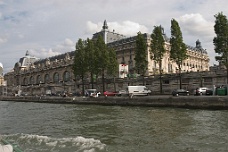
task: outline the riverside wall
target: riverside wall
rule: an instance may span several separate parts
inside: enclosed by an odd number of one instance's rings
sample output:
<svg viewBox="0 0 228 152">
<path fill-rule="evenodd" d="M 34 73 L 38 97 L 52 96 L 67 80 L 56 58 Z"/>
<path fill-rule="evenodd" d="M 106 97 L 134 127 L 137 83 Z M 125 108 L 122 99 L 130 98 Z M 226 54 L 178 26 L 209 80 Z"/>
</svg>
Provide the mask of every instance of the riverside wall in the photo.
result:
<svg viewBox="0 0 228 152">
<path fill-rule="evenodd" d="M 156 107 L 167 107 L 178 108 L 199 109 L 205 109 L 224 110 L 228 110 L 228 96 L 181 96 L 177 97 L 166 95 L 163 96 L 142 96 L 144 97 L 134 96 L 133 98 L 125 97 L 104 97 L 102 96 L 97 98 L 83 97 L 44 97 L 46 96 L 40 97 L 11 97 L 7 96 L 3 97 L 4 96 L 0 97 L 0 101 L 4 101 L 25 102 L 48 103 L 63 104 L 90 104 L 94 105 L 115 106 L 113 105 L 122 106 L 135 106 Z"/>
</svg>

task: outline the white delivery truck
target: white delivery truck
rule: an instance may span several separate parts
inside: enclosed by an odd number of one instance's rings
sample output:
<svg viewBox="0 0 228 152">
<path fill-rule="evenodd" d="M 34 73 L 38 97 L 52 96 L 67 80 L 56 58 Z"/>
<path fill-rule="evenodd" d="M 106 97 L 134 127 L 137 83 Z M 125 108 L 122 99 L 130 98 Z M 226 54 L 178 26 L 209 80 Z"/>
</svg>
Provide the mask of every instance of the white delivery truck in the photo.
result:
<svg viewBox="0 0 228 152">
<path fill-rule="evenodd" d="M 98 93 L 96 89 L 86 89 L 85 91 L 85 95 L 89 97 L 98 97 L 102 94 L 99 92 Z"/>
<path fill-rule="evenodd" d="M 128 90 L 129 96 L 138 95 L 147 95 L 151 94 L 151 90 L 150 90 L 145 86 L 128 86 Z"/>
</svg>

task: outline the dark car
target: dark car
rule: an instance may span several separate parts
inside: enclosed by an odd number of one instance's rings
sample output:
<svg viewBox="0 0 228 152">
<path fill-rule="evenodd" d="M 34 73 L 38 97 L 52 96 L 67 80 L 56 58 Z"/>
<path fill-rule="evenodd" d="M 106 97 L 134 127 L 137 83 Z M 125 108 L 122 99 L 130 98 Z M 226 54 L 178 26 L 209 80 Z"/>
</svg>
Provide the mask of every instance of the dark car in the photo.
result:
<svg viewBox="0 0 228 152">
<path fill-rule="evenodd" d="M 173 96 L 177 96 L 182 95 L 189 96 L 189 91 L 188 91 L 184 89 L 175 89 L 172 93 Z"/>
<path fill-rule="evenodd" d="M 212 88 L 208 88 L 206 91 L 206 95 L 213 95 L 213 91 L 214 92 Z"/>
</svg>

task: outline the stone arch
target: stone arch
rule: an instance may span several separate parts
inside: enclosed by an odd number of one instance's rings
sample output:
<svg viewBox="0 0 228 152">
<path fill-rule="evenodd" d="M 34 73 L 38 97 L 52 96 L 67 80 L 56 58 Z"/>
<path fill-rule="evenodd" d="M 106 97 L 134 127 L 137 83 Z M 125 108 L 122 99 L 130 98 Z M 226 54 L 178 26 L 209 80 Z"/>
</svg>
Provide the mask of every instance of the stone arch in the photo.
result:
<svg viewBox="0 0 228 152">
<path fill-rule="evenodd" d="M 44 77 L 44 83 L 49 83 L 50 81 L 50 79 L 49 74 L 45 74 Z"/>
<path fill-rule="evenodd" d="M 59 73 L 57 72 L 55 72 L 53 76 L 53 82 L 55 83 L 59 83 Z"/>
<path fill-rule="evenodd" d="M 39 74 L 36 79 L 36 83 L 39 84 L 41 83 L 41 76 Z"/>
<path fill-rule="evenodd" d="M 23 83 L 21 84 L 26 85 L 29 83 L 27 83 L 27 79 L 26 76 L 23 80 Z"/>
<path fill-rule="evenodd" d="M 32 84 L 33 86 L 34 82 L 34 78 L 35 77 L 31 76 L 29 81 L 31 85 Z"/>
<path fill-rule="evenodd" d="M 70 72 L 69 71 L 65 71 L 63 74 L 63 81 L 66 82 L 70 81 Z"/>
</svg>

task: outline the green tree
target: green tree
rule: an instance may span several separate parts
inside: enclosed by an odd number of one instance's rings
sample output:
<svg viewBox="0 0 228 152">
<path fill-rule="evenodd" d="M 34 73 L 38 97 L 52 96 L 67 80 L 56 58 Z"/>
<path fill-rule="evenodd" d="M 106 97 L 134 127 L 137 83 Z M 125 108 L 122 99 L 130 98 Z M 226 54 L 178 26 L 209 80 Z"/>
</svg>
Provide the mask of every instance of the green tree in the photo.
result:
<svg viewBox="0 0 228 152">
<path fill-rule="evenodd" d="M 86 56 L 88 63 L 88 71 L 90 74 L 90 81 L 92 86 L 90 87 L 94 88 L 94 78 L 97 68 L 97 64 L 95 63 L 97 63 L 95 50 L 94 41 L 89 39 L 87 39 L 86 52 Z"/>
<path fill-rule="evenodd" d="M 116 91 L 115 77 L 118 71 L 118 64 L 116 56 L 116 54 L 115 50 L 111 49 L 113 48 L 108 48 L 108 59 L 109 57 L 108 61 L 107 74 L 111 76 L 112 77 L 114 77 L 114 90 Z"/>
<path fill-rule="evenodd" d="M 116 76 L 116 75 L 118 71 L 118 64 L 116 56 L 116 54 L 115 50 L 111 49 L 113 48 L 108 48 L 108 61 L 107 74 L 111 76 Z"/>
<path fill-rule="evenodd" d="M 219 55 L 214 58 L 217 60 L 217 61 L 225 66 L 227 71 L 227 86 L 228 84 L 228 21 L 226 16 L 221 12 L 222 13 L 219 13 L 214 16 L 216 20 L 215 21 L 214 29 L 216 36 L 213 40 L 213 43 L 215 47 L 215 52 Z"/>
<path fill-rule="evenodd" d="M 159 68 L 160 82 L 160 93 L 162 93 L 162 61 L 164 54 L 166 50 L 165 49 L 165 41 L 163 35 L 163 28 L 160 26 L 155 26 L 152 34 L 151 35 L 151 59 L 152 59 L 157 63 L 159 64 Z"/>
<path fill-rule="evenodd" d="M 102 78 L 103 92 L 105 91 L 105 73 L 107 69 L 108 65 L 108 50 L 106 45 L 102 37 L 100 36 L 99 36 L 95 43 L 95 48 L 96 46 L 95 52 L 97 57 L 96 59 L 97 63 L 96 67 L 97 65 L 97 74 L 101 74 Z"/>
<path fill-rule="evenodd" d="M 182 62 L 186 59 L 187 59 L 187 48 L 183 41 L 182 33 L 178 23 L 175 19 L 172 19 L 171 22 L 171 34 L 170 43 L 171 47 L 170 54 L 170 58 L 177 64 L 179 73 L 180 89 L 182 88 L 182 84 L 181 71 Z"/>
<path fill-rule="evenodd" d="M 83 96 L 85 91 L 84 85 L 84 81 L 86 74 L 88 71 L 88 61 L 86 57 L 86 53 L 85 49 L 86 47 L 86 43 L 81 39 L 80 38 L 76 44 L 75 56 L 74 59 L 73 70 L 75 78 L 79 77 L 81 79 L 83 87 L 82 86 L 82 90 Z"/>
<path fill-rule="evenodd" d="M 146 58 L 147 56 L 147 44 L 145 38 L 141 33 L 142 32 L 138 32 L 137 35 L 136 41 L 135 58 L 134 57 L 135 63 L 135 68 L 138 74 L 142 75 L 143 77 L 143 85 L 145 84 L 144 79 L 145 74 L 148 66 L 148 62 Z"/>
</svg>

